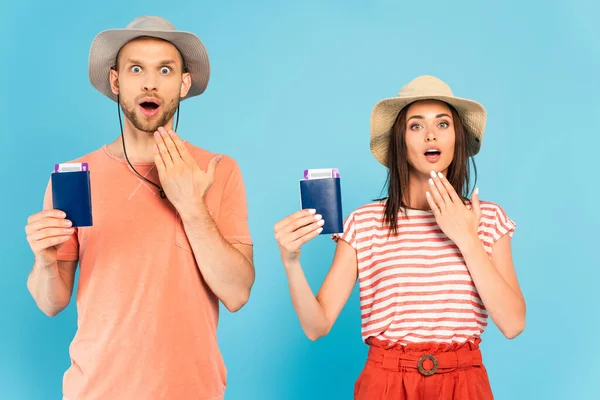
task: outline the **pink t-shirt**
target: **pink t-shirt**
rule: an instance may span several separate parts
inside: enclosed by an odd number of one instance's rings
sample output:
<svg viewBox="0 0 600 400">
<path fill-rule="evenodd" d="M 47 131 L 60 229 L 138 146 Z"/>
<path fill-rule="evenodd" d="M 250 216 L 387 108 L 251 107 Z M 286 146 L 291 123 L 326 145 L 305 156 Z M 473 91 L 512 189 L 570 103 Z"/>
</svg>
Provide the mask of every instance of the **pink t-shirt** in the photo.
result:
<svg viewBox="0 0 600 400">
<path fill-rule="evenodd" d="M 88 162 L 91 175 L 93 226 L 76 229 L 71 239 L 59 249 L 58 260 L 79 260 L 80 270 L 77 294 L 78 328 L 70 347 L 71 366 L 64 375 L 63 391 L 65 400 L 145 399 L 212 400 L 222 399 L 226 385 L 226 369 L 217 342 L 218 300 L 203 281 L 180 218 L 169 201 L 160 197 L 156 188 L 138 178 L 125 161 L 114 157 L 105 147 L 71 162 Z M 246 196 L 241 172 L 235 160 L 225 156 L 217 165 L 215 181 L 207 195 L 206 202 L 212 216 L 222 235 L 231 243 L 252 244 L 248 226 Z M 185 143 L 201 169 L 205 169 L 213 154 Z M 154 182 L 160 182 L 154 163 L 134 163 L 136 170 Z M 52 208 L 50 183 L 44 201 L 44 208 Z"/>
</svg>

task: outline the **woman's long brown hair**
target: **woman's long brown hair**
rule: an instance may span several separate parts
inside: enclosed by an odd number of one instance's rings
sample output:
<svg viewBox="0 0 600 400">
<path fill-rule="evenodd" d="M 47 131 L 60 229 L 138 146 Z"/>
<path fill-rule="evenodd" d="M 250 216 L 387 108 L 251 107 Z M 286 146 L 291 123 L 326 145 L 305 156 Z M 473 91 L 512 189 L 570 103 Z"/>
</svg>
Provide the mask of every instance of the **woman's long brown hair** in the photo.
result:
<svg viewBox="0 0 600 400">
<path fill-rule="evenodd" d="M 400 111 L 392 128 L 392 133 L 389 138 L 387 163 L 388 173 L 386 183 L 388 194 L 385 209 L 384 225 L 388 225 L 391 234 L 397 234 L 398 212 L 404 213 L 412 205 L 404 203 L 409 199 L 409 178 L 411 166 L 408 161 L 405 136 L 406 132 L 406 117 L 408 105 Z M 454 123 L 455 141 L 454 156 L 447 173 L 447 178 L 462 199 L 467 200 L 470 184 L 470 175 L 471 163 L 473 163 L 475 182 L 477 177 L 477 172 L 474 160 L 469 154 L 466 133 L 460 117 L 454 107 L 447 104 L 451 111 Z"/>
</svg>

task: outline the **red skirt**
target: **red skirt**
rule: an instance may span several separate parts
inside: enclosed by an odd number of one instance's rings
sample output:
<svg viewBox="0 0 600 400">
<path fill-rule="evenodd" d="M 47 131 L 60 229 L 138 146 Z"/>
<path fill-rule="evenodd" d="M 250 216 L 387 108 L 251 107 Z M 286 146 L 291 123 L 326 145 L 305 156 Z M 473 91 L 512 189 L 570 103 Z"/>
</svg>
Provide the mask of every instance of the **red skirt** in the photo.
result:
<svg viewBox="0 0 600 400">
<path fill-rule="evenodd" d="M 390 400 L 449 400 L 453 399 L 464 400 L 492 400 L 493 396 L 479 347 L 480 340 L 459 345 L 438 344 L 434 343 L 412 344 L 405 347 L 371 338 L 367 341 L 370 346 L 368 357 L 364 368 L 356 382 L 354 392 L 354 400 L 369 400 L 373 399 Z"/>
</svg>

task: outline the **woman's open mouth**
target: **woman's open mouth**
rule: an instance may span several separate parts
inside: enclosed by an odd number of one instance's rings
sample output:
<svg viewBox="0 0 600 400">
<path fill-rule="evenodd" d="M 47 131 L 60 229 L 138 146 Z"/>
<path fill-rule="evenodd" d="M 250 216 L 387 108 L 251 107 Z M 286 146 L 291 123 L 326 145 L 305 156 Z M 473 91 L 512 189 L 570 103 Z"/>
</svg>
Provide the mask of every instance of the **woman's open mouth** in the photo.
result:
<svg viewBox="0 0 600 400">
<path fill-rule="evenodd" d="M 439 160 L 441 156 L 441 152 L 439 149 L 435 148 L 429 148 L 424 154 L 427 161 L 431 163 L 435 163 Z"/>
</svg>

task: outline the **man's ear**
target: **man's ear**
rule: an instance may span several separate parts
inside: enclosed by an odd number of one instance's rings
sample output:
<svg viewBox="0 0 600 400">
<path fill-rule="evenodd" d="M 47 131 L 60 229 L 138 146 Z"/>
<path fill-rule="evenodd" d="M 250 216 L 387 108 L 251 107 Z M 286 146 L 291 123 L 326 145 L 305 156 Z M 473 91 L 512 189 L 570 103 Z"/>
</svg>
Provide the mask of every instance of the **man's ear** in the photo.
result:
<svg viewBox="0 0 600 400">
<path fill-rule="evenodd" d="M 109 75 L 110 84 L 112 92 L 116 95 L 119 95 L 119 89 L 118 72 L 113 66 L 110 70 Z"/>
<path fill-rule="evenodd" d="M 187 95 L 191 87 L 191 77 L 190 73 L 187 73 L 187 72 L 182 74 L 182 80 L 180 92 L 180 97 L 183 98 Z"/>
</svg>

